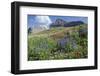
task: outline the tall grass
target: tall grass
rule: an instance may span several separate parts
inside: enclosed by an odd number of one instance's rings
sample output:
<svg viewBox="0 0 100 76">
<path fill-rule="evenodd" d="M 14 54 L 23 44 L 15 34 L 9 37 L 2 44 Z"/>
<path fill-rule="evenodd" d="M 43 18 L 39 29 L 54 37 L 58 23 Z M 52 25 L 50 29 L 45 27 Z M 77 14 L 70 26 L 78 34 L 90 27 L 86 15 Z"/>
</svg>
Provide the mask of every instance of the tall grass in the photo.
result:
<svg viewBox="0 0 100 76">
<path fill-rule="evenodd" d="M 85 32 L 83 31 L 83 32 L 81 31 L 80 33 L 80 30 L 84 30 L 84 29 L 87 30 L 87 26 L 86 25 L 82 25 L 80 26 L 73 27 L 63 28 L 64 27 L 58 28 L 52 28 L 52 29 L 41 32 L 35 35 L 29 34 L 28 39 L 28 60 L 49 60 L 54 59 L 52 60 L 57 59 L 71 59 L 86 58 L 88 57 L 88 53 L 87 49 L 88 47 L 87 34 L 86 30 Z M 64 46 L 63 46 L 59 44 L 58 45 L 58 40 L 59 40 L 65 37 L 65 36 L 69 37 L 69 39 L 65 44 Z M 59 29 L 61 30 L 58 30 Z"/>
</svg>

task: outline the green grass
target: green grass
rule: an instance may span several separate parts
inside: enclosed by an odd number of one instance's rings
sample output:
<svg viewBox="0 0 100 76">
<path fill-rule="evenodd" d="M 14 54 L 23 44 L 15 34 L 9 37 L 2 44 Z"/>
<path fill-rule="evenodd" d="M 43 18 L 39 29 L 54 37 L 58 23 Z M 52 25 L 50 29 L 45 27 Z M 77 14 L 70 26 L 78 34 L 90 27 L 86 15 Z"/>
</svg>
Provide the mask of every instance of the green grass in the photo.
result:
<svg viewBox="0 0 100 76">
<path fill-rule="evenodd" d="M 89 57 L 86 55 L 88 55 L 87 48 L 87 34 L 84 34 L 84 36 L 79 36 L 79 32 L 77 32 L 81 29 L 87 29 L 87 26 L 85 25 L 79 25 L 81 26 L 69 27 L 60 27 L 52 28 L 49 30 L 47 30 L 37 33 L 34 34 L 32 33 L 28 35 L 28 60 L 32 61 L 33 60 L 48 60 L 63 59 L 74 59 L 85 58 Z M 67 42 L 64 48 L 61 46 L 57 44 L 57 41 L 65 37 L 66 36 L 70 36 L 70 39 L 74 39 L 76 42 L 77 48 L 73 48 L 71 42 L 70 40 L 68 44 Z"/>
</svg>

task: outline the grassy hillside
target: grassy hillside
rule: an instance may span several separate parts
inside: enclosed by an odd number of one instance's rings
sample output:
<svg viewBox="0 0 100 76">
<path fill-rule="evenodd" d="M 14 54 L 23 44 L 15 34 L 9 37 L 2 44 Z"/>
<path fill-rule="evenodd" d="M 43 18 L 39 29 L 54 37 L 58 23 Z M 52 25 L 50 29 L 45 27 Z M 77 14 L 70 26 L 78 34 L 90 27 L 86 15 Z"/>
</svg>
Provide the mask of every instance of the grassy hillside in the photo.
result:
<svg viewBox="0 0 100 76">
<path fill-rule="evenodd" d="M 37 33 L 30 33 L 28 36 L 28 60 L 49 60 L 54 59 L 52 60 L 57 59 L 70 59 L 83 58 L 87 58 L 87 34 L 86 29 L 87 31 L 87 25 L 79 25 L 81 26 L 69 27 L 58 27 L 50 28 L 49 30 L 45 30 Z M 85 33 L 84 31 L 85 29 Z"/>
</svg>

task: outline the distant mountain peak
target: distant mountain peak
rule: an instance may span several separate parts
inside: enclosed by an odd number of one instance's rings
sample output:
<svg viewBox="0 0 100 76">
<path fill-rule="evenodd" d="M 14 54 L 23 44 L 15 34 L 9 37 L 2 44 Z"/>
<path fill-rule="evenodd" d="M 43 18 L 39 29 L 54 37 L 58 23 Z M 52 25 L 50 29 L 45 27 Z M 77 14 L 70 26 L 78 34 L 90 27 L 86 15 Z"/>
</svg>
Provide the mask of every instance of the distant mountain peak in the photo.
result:
<svg viewBox="0 0 100 76">
<path fill-rule="evenodd" d="M 62 19 L 56 19 L 55 23 L 57 24 L 61 24 L 62 25 L 67 24 L 65 23 L 67 22 Z"/>
<path fill-rule="evenodd" d="M 53 22 L 50 26 L 50 27 L 63 26 L 67 23 L 65 20 L 58 18 L 60 19 L 56 19 L 55 22 Z"/>
</svg>

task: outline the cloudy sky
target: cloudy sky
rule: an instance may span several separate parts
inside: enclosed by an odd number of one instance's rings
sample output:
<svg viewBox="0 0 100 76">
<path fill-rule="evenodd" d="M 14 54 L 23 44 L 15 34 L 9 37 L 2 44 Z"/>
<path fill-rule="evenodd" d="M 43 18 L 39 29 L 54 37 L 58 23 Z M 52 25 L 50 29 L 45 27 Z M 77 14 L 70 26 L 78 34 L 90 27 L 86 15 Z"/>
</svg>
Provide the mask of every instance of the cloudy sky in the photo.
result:
<svg viewBox="0 0 100 76">
<path fill-rule="evenodd" d="M 27 17 L 28 21 L 27 19 L 28 23 L 27 21 L 29 27 L 33 27 L 40 24 L 45 24 L 48 28 L 49 26 L 49 24 L 53 22 L 57 19 L 62 19 L 68 22 L 73 21 L 84 21 L 82 22 L 87 23 L 88 22 L 88 18 L 87 17 L 83 17 L 73 16 L 45 16 L 39 15 L 41 16 L 37 15 L 28 15 Z"/>
</svg>

